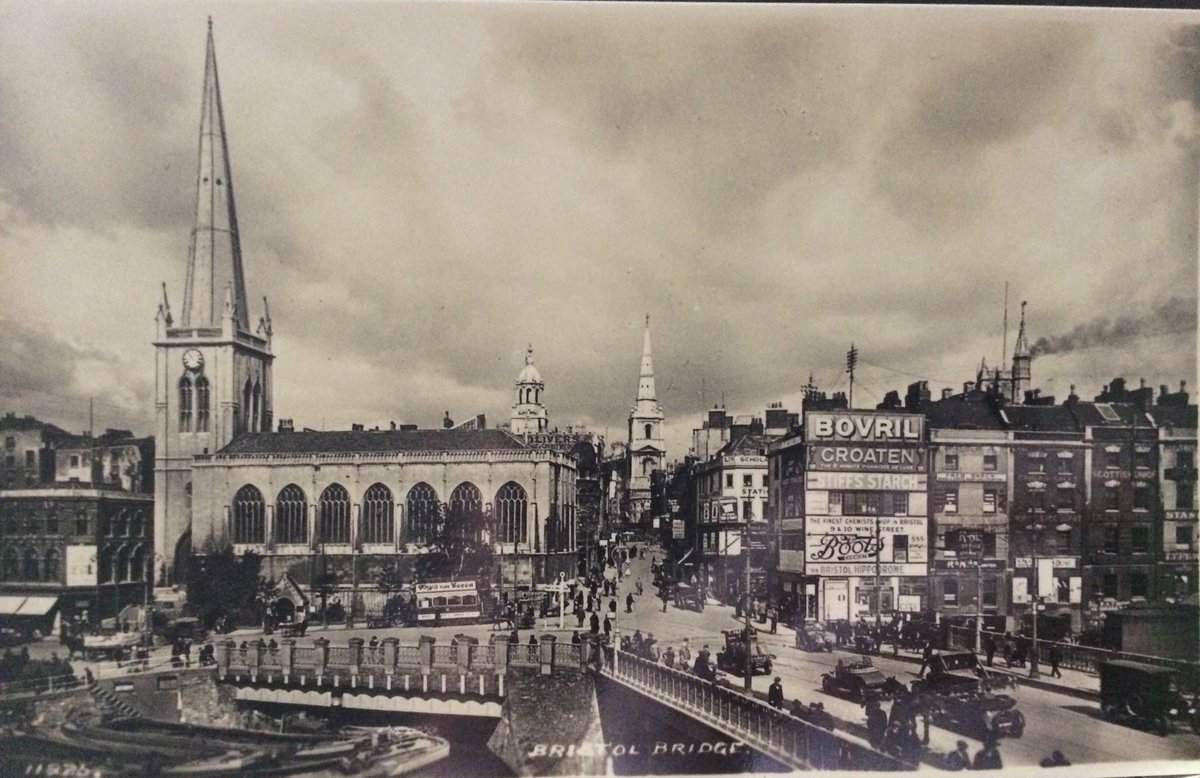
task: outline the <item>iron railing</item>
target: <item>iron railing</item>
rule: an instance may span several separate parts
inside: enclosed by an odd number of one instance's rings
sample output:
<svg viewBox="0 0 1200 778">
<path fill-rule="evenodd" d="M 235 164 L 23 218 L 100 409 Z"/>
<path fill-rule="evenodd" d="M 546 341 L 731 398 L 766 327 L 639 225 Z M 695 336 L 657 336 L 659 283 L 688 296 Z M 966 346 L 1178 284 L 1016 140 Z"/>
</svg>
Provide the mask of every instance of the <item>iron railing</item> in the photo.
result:
<svg viewBox="0 0 1200 778">
<path fill-rule="evenodd" d="M 1051 647 L 1057 647 L 1060 655 L 1059 667 L 1098 675 L 1098 666 L 1101 662 L 1116 660 L 1132 661 L 1176 670 L 1191 678 L 1198 672 L 1197 663 L 1177 659 L 1110 650 L 1098 647 L 1038 639 L 1037 644 L 1039 662 L 1047 666 Z M 975 644 L 975 630 L 968 627 L 952 627 L 950 631 L 950 642 L 953 647 L 974 650 Z M 990 635 L 998 644 L 996 658 L 1003 658 L 1003 647 L 1006 640 L 1023 640 L 1030 648 L 1034 642 L 1029 638 L 1008 638 L 1002 633 L 984 630 L 981 638 L 985 640 Z"/>
<path fill-rule="evenodd" d="M 795 768 L 892 771 L 911 769 L 915 767 L 861 744 L 797 719 L 731 689 L 620 651 L 614 677 L 649 695 L 667 702 L 709 724 L 737 736 L 758 750 Z M 610 659 L 606 671 L 614 672 Z"/>
</svg>

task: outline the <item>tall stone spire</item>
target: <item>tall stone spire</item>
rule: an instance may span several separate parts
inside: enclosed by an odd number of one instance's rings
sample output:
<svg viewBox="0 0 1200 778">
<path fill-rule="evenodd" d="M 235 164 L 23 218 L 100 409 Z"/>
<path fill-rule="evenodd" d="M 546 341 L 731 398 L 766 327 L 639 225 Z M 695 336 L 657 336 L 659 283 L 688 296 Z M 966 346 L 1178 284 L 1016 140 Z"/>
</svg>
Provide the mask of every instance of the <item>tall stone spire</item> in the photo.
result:
<svg viewBox="0 0 1200 778">
<path fill-rule="evenodd" d="M 221 327 L 227 289 L 231 293 L 234 321 L 239 330 L 249 332 L 249 318 L 228 149 L 219 86 L 211 17 L 208 23 L 207 47 L 200 128 L 197 180 L 196 218 L 192 234 L 181 323 L 184 328 Z"/>
<path fill-rule="evenodd" d="M 1025 317 L 1025 311 L 1026 301 L 1021 302 L 1021 318 L 1012 360 L 1012 395 L 1011 399 L 1013 403 L 1022 403 L 1025 391 L 1031 388 L 1031 368 L 1032 354 L 1027 339 Z"/>
<path fill-rule="evenodd" d="M 647 313 L 645 323 L 643 350 L 641 362 L 638 394 L 637 399 L 640 405 L 644 400 L 654 404 L 657 403 L 650 338 L 649 317 Z"/>
<path fill-rule="evenodd" d="M 1027 302 L 1022 300 L 1021 305 L 1021 315 L 1018 334 L 1013 354 L 1014 358 L 1031 356 L 1026 334 L 1025 319 L 1025 309 Z"/>
</svg>

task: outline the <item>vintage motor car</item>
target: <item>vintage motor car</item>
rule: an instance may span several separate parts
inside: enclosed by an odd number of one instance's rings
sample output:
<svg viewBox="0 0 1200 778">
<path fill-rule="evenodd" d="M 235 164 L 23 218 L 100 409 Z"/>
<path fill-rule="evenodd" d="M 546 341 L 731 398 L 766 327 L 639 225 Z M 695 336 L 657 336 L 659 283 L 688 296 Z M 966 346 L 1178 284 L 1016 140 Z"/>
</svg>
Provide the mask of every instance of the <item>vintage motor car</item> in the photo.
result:
<svg viewBox="0 0 1200 778">
<path fill-rule="evenodd" d="M 979 664 L 976 656 L 973 652 L 964 650 L 951 650 L 936 653 L 931 657 L 928 677 L 913 682 L 913 692 L 944 693 L 979 690 L 988 691 L 1003 687 L 1015 688 L 1016 684 L 1015 676 L 991 670 Z"/>
<path fill-rule="evenodd" d="M 1022 713 L 1015 708 L 1016 699 L 1008 695 L 990 693 L 981 689 L 974 691 L 962 689 L 926 696 L 925 701 L 928 706 L 932 721 L 940 726 L 972 733 L 983 737 L 987 736 L 1021 738 L 1026 720 Z"/>
<path fill-rule="evenodd" d="M 817 623 L 807 623 L 796 629 L 795 638 L 795 648 L 811 652 L 818 652 L 823 651 L 832 652 L 836 641 L 835 635 L 824 626 Z"/>
<path fill-rule="evenodd" d="M 684 583 L 679 583 L 674 586 L 673 596 L 675 607 L 700 612 L 704 610 L 704 604 L 701 598 L 701 589 L 697 586 Z"/>
<path fill-rule="evenodd" d="M 748 662 L 750 674 L 770 674 L 772 670 L 774 655 L 764 651 L 757 639 L 757 630 L 752 628 L 748 630 L 744 629 L 723 630 L 725 641 L 724 650 L 717 653 L 716 664 L 719 669 L 731 674 L 741 676 L 745 674 Z"/>
<path fill-rule="evenodd" d="M 825 693 L 842 695 L 863 703 L 870 699 L 880 699 L 889 697 L 904 689 L 903 685 L 893 677 L 885 676 L 879 669 L 875 668 L 869 658 L 864 658 L 861 662 L 846 665 L 839 660 L 832 673 L 822 674 L 822 689 Z"/>
<path fill-rule="evenodd" d="M 1163 735 L 1170 734 L 1178 721 L 1187 724 L 1193 732 L 1200 734 L 1200 711 L 1197 707 L 1195 694 L 1189 699 L 1178 690 L 1178 674 L 1172 669 L 1123 660 L 1113 660 L 1099 664 L 1101 709 L 1105 717 L 1111 721 L 1146 727 Z"/>
</svg>

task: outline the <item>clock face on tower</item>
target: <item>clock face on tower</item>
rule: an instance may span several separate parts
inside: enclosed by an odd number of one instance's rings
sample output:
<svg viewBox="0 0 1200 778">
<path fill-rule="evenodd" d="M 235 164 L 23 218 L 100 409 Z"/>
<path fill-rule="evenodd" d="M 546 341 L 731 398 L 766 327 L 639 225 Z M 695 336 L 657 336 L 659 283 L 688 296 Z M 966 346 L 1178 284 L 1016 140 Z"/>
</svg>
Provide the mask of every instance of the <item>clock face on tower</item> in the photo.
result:
<svg viewBox="0 0 1200 778">
<path fill-rule="evenodd" d="M 204 361 L 202 353 L 198 350 L 193 348 L 185 351 L 182 356 L 183 365 L 189 370 L 199 370 L 203 365 Z"/>
</svg>

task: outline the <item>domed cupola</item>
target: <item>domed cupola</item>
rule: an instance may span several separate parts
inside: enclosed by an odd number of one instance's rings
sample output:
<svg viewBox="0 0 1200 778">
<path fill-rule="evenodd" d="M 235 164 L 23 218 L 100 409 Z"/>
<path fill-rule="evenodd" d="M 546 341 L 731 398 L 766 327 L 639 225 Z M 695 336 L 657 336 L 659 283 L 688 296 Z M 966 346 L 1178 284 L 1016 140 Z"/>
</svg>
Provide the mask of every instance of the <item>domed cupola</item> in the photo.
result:
<svg viewBox="0 0 1200 778">
<path fill-rule="evenodd" d="M 515 384 L 516 398 L 511 419 L 510 430 L 517 434 L 546 432 L 548 428 L 548 419 L 546 409 L 542 402 L 542 393 L 544 389 L 544 382 L 534 362 L 532 344 L 527 349 L 524 365 Z"/>
</svg>

